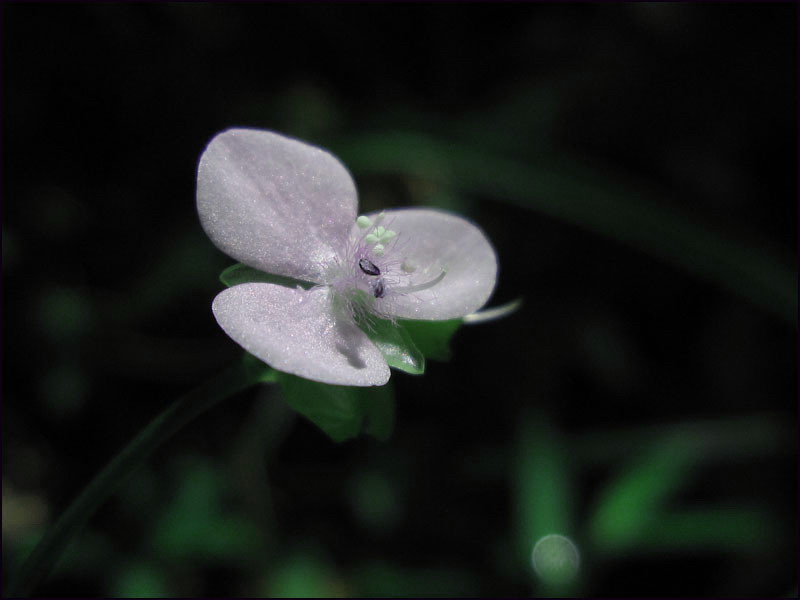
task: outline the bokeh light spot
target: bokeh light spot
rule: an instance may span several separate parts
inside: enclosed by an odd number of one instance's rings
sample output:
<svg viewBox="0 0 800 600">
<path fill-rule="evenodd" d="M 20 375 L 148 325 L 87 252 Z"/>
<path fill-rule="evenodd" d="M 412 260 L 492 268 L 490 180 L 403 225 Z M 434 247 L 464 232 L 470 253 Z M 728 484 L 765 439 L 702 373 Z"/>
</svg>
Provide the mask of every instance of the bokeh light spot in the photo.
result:
<svg viewBox="0 0 800 600">
<path fill-rule="evenodd" d="M 580 558 L 577 546 L 568 538 L 559 534 L 550 534 L 539 539 L 534 546 L 532 553 L 532 561 L 533 567 L 538 576 L 546 583 L 554 585 L 564 585 L 574 580 L 577 575 L 580 564 Z"/>
</svg>

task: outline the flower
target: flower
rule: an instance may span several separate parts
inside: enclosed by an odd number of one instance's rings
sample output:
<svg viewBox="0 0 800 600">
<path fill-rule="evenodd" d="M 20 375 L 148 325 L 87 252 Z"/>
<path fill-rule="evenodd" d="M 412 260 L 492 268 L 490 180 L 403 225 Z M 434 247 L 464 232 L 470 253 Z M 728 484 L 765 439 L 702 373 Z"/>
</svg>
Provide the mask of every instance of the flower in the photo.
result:
<svg viewBox="0 0 800 600">
<path fill-rule="evenodd" d="M 244 349 L 278 370 L 328 384 L 361 386 L 384 385 L 391 375 L 386 360 L 364 330 L 373 318 L 432 320 L 455 319 L 474 312 L 486 302 L 496 283 L 497 262 L 494 250 L 479 228 L 462 218 L 440 210 L 408 208 L 357 216 L 357 192 L 349 172 L 333 155 L 317 147 L 272 132 L 250 129 L 229 129 L 214 137 L 201 156 L 198 169 L 197 204 L 202 226 L 217 248 L 251 268 L 313 284 L 309 289 L 266 283 L 245 283 L 228 288 L 215 297 L 211 310 L 222 329 Z"/>
</svg>

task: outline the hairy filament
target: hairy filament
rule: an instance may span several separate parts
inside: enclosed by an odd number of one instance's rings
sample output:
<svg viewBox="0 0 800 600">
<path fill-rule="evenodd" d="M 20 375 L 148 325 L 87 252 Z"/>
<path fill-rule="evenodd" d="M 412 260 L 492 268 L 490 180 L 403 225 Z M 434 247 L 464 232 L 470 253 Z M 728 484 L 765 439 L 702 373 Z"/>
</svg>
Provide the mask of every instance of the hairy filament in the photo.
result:
<svg viewBox="0 0 800 600">
<path fill-rule="evenodd" d="M 393 292 L 406 294 L 409 293 L 414 293 L 428 289 L 436 285 L 441 282 L 447 273 L 447 271 L 443 269 L 437 277 L 427 282 L 419 284 L 402 287 L 393 288 Z"/>
</svg>

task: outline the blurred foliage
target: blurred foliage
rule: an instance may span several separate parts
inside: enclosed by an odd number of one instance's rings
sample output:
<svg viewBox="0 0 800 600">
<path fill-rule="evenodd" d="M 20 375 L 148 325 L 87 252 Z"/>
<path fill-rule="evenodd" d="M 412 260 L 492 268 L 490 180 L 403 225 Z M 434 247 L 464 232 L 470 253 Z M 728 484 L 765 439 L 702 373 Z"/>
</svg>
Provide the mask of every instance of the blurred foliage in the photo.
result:
<svg viewBox="0 0 800 600">
<path fill-rule="evenodd" d="M 757 246 L 729 238 L 652 199 L 653 193 L 634 183 L 620 184 L 614 178 L 575 164 L 538 157 L 533 164 L 515 163 L 498 157 L 496 153 L 457 144 L 446 144 L 429 136 L 385 131 L 357 138 L 342 145 L 333 145 L 338 155 L 357 172 L 376 173 L 399 173 L 407 177 L 429 179 L 455 189 L 508 201 L 638 247 L 737 293 L 794 324 L 797 309 L 794 273 L 789 256 L 772 256 Z"/>
<path fill-rule="evenodd" d="M 260 388 L 231 398 L 178 433 L 133 475 L 75 539 L 38 595 L 163 596 L 686 596 L 796 595 L 796 103 L 797 6 L 636 3 L 625 5 L 373 6 L 177 4 L 56 6 L 5 3 L 3 9 L 4 91 L 4 289 L 3 568 L 8 573 L 101 467 L 171 401 L 240 357 L 241 350 L 217 328 L 209 308 L 229 261 L 204 236 L 194 212 L 194 173 L 202 147 L 218 131 L 234 125 L 273 129 L 331 149 L 352 169 L 365 212 L 406 204 L 436 206 L 465 214 L 483 227 L 498 249 L 500 273 L 493 306 L 522 296 L 525 306 L 504 320 L 462 329 L 459 321 L 403 328 L 419 352 L 432 360 L 420 378 L 394 372 L 393 385 L 373 398 L 268 375 Z M 536 575 L 533 547 L 555 533 L 575 544 L 579 563 L 575 579 Z M 324 417 L 335 444 L 311 422 Z M 563 544 L 550 561 L 573 560 Z"/>
</svg>

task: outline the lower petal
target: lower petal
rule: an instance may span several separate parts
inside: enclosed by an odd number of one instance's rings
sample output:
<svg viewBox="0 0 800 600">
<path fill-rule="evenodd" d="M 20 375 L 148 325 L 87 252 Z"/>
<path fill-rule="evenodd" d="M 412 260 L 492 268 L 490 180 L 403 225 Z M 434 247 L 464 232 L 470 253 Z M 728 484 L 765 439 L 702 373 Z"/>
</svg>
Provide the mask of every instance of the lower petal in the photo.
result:
<svg viewBox="0 0 800 600">
<path fill-rule="evenodd" d="M 335 315 L 330 291 L 326 288 L 301 290 L 263 283 L 249 283 L 232 287 L 220 293 L 213 302 L 212 309 L 218 323 L 230 337 L 249 352 L 278 370 L 319 382 L 338 385 L 366 386 L 386 384 L 390 376 L 389 367 L 378 349 L 357 326 L 347 314 Z"/>
</svg>

